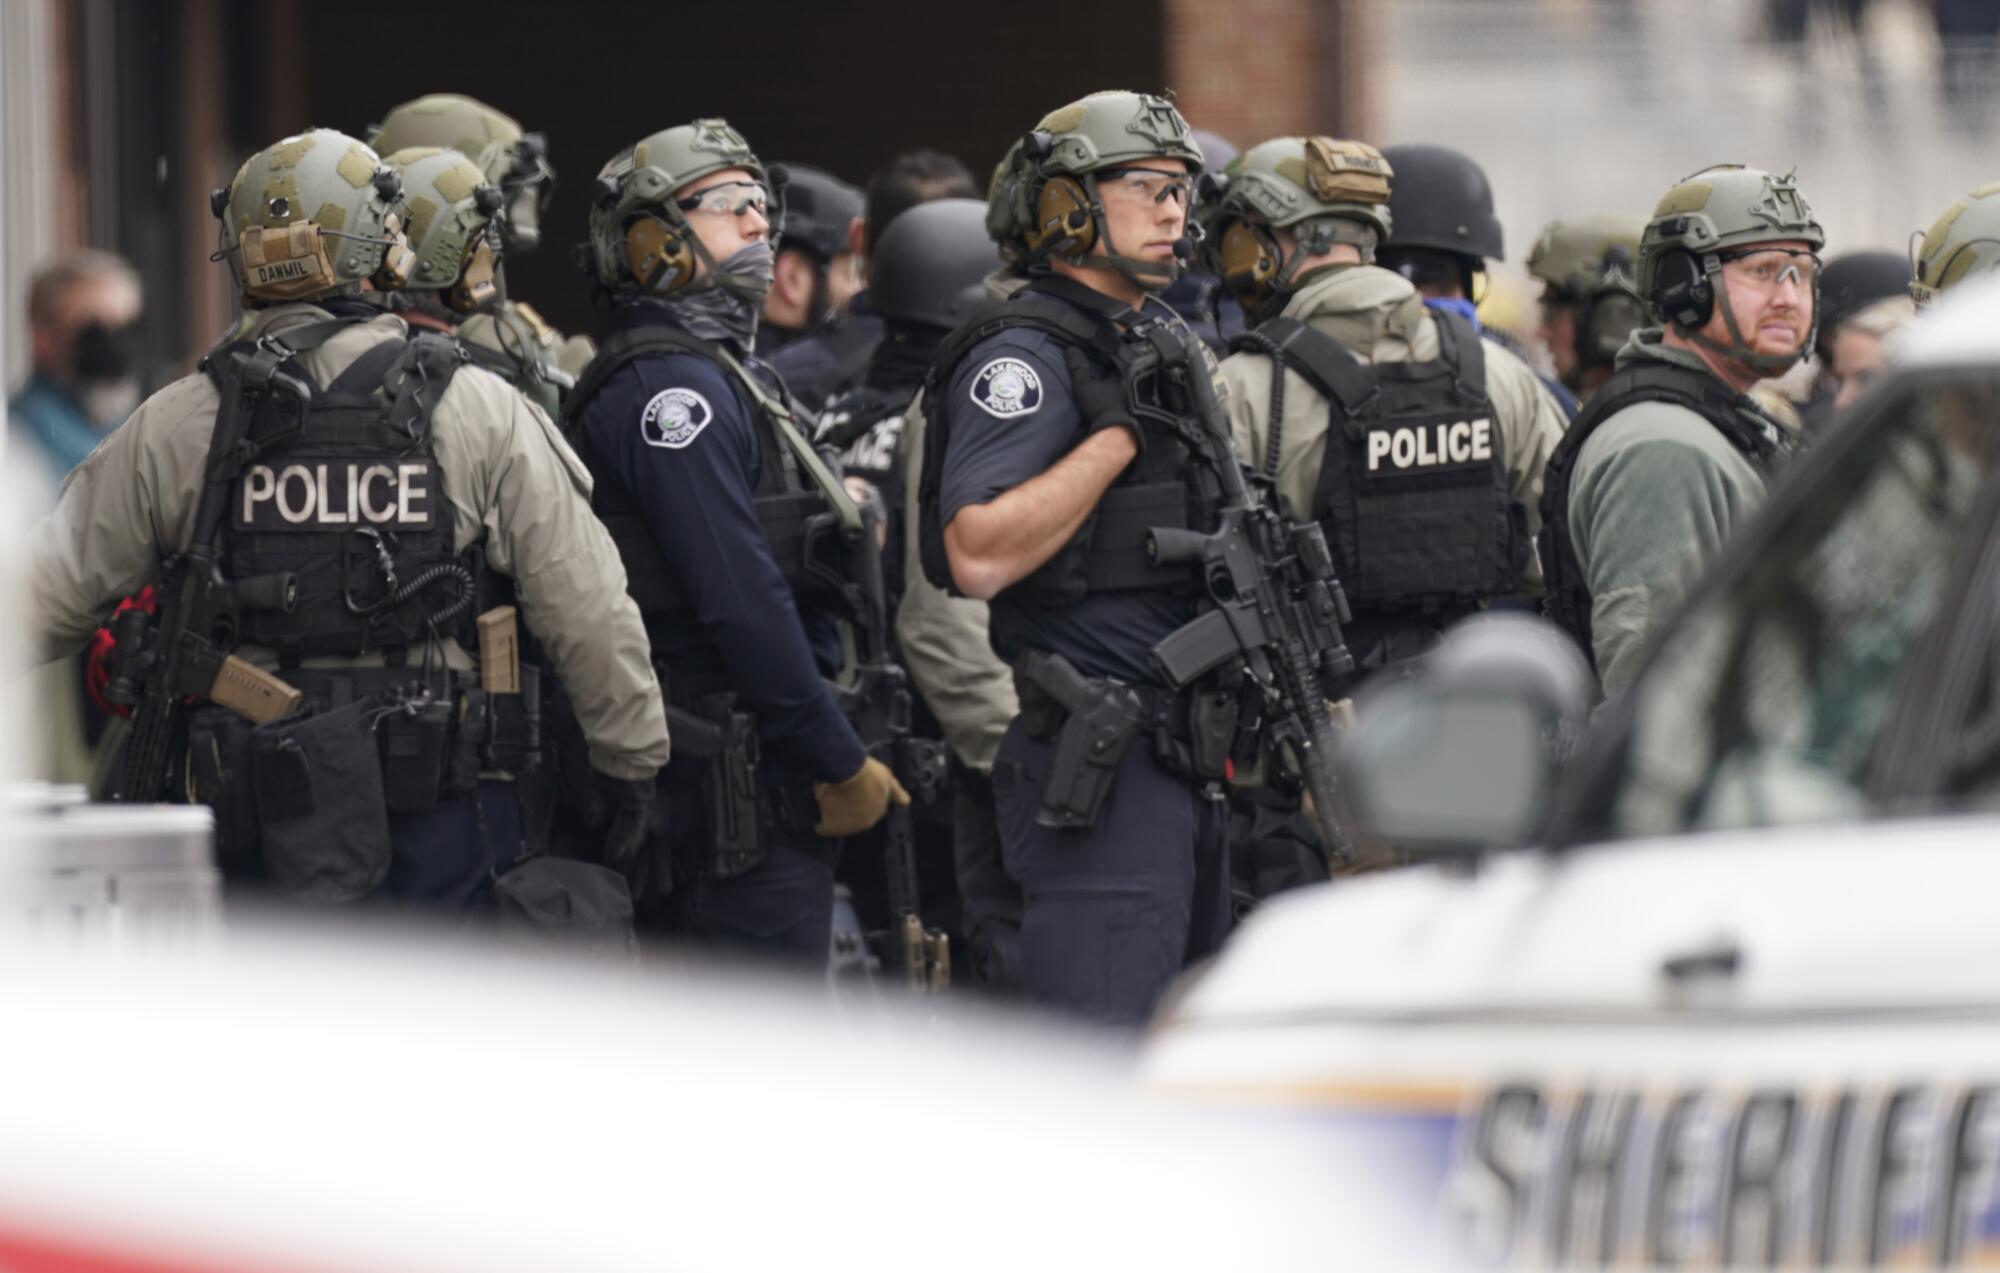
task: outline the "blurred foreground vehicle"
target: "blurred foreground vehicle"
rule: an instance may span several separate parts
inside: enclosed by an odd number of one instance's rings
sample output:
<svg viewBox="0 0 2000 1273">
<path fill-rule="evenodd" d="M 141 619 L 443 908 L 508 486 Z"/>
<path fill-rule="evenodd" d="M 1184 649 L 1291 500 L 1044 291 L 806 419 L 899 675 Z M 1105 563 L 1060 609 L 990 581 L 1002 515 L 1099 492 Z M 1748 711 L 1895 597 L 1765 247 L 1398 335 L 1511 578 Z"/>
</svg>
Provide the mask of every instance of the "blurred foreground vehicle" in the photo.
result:
<svg viewBox="0 0 2000 1273">
<path fill-rule="evenodd" d="M 1979 287 L 1911 329 L 1905 358 L 1805 455 L 1668 626 L 1629 692 L 1586 724 L 1591 687 L 1580 656 L 1551 629 L 1521 617 L 1479 618 L 1453 631 L 1415 679 L 1380 686 L 1362 701 L 1343 756 L 1343 783 L 1363 832 L 1399 844 L 1425 866 L 1281 898 L 1255 917 L 1215 965 L 1184 988 L 1150 1040 L 1149 1081 L 1168 1090 L 1310 1110 L 1317 1125 L 1371 1128 L 1419 1166 L 1445 1225 L 1479 1257 L 1528 1265 L 1965 1265 L 2000 1259 L 2000 690 L 2000 288 Z"/>
</svg>

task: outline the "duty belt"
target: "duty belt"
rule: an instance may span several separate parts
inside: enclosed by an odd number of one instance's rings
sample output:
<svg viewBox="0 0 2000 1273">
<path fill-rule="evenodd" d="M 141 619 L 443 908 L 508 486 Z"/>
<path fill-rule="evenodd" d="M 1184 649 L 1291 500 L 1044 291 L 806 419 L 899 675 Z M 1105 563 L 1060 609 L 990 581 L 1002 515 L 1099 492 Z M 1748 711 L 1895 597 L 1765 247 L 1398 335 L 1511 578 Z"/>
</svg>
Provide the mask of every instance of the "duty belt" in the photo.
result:
<svg viewBox="0 0 2000 1273">
<path fill-rule="evenodd" d="M 1237 693 L 1228 688 L 1192 688 L 1178 692 L 1108 676 L 1087 677 L 1061 654 L 1029 649 L 1014 668 L 1023 729 L 1031 737 L 1056 744 L 1037 817 L 1039 824 L 1052 827 L 1086 827 L 1094 824 L 1117 769 L 1133 740 L 1143 731 L 1150 736 L 1155 761 L 1170 772 L 1200 786 L 1205 797 L 1220 799 L 1235 743 L 1239 714 Z"/>
</svg>

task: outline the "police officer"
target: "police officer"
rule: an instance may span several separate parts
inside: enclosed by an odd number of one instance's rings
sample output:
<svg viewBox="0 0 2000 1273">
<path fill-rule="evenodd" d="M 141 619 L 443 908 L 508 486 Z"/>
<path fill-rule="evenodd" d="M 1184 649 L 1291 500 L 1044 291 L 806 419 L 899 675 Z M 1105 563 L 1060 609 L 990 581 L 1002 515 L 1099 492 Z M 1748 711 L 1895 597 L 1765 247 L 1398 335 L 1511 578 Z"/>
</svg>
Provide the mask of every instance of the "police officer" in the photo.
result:
<svg viewBox="0 0 2000 1273">
<path fill-rule="evenodd" d="M 1789 370 L 1813 348 L 1822 229 L 1792 177 L 1730 164 L 1700 171 L 1667 191 L 1643 230 L 1637 284 L 1659 325 L 1637 331 L 1619 356 L 1617 369 L 1575 421 L 1547 467 L 1540 552 L 1547 575 L 1548 610 L 1593 659 L 1607 698 L 1630 684 L 1648 637 L 1671 613 L 1686 584 L 1760 501 L 1778 459 L 1791 443 L 1784 429 L 1749 396 L 1753 385 Z"/>
<path fill-rule="evenodd" d="M 1909 292 L 1920 307 L 1933 303 L 1937 297 L 1967 279 L 2000 268 L 2000 181 L 1982 186 L 1947 208 L 1930 226 L 1917 250 L 1916 273 Z"/>
<path fill-rule="evenodd" d="M 1143 548 L 1148 530 L 1166 523 L 1201 527 L 1200 466 L 1170 429 L 1138 423 L 1142 412 L 1175 410 L 1143 382 L 1126 334 L 1162 330 L 1207 375 L 1206 349 L 1154 295 L 1178 275 L 1192 185 L 1203 160 L 1184 118 L 1162 97 L 1105 91 L 1050 112 L 1018 146 L 1007 199 L 989 222 L 1030 276 L 1021 291 L 975 316 L 945 344 L 926 392 L 924 497 L 919 519 L 923 565 L 933 581 L 991 602 L 991 643 L 1014 667 L 1024 709 L 1003 736 L 993 771 L 1004 865 L 1025 896 L 1020 935 L 1021 977 L 1028 997 L 1101 1022 L 1143 1022 L 1183 963 L 1217 947 L 1229 922 L 1224 811 L 1217 774 L 1192 761 L 1186 701 L 1166 691 L 1148 664 L 1150 650 L 1195 614 L 1190 578 L 1175 568 L 1153 566 Z M 1138 712 L 1156 729 L 1096 732 L 1109 716 L 1135 721 Z"/>
<path fill-rule="evenodd" d="M 1396 174 L 1389 208 L 1392 232 L 1378 256 L 1380 265 L 1411 280 L 1430 306 L 1455 311 L 1478 327 L 1479 278 L 1485 274 L 1487 260 L 1504 260 L 1504 242 L 1489 179 L 1474 159 L 1448 146 L 1406 144 L 1386 148 L 1382 153 Z M 1539 379 L 1567 418 L 1578 408 L 1575 398 L 1562 384 L 1543 376 Z M 1513 340 L 1496 331 L 1481 331 L 1488 343 L 1502 345 L 1517 356 L 1523 352 Z"/>
<path fill-rule="evenodd" d="M 1612 372 L 1616 357 L 1634 330 L 1646 324 L 1644 305 L 1636 290 L 1636 259 L 1644 218 L 1618 214 L 1603 214 L 1550 223 L 1541 231 L 1526 263 L 1529 274 L 1542 282 L 1539 337 L 1562 384 L 1580 400 L 1586 400 Z"/>
<path fill-rule="evenodd" d="M 1896 252 L 1863 250 L 1830 259 L 1820 273 L 1820 310 L 1815 349 L 1819 367 L 1812 398 L 1802 410 L 1809 429 L 1817 428 L 1859 396 L 1889 363 L 1888 337 L 1916 316 L 1912 297 L 1913 267 L 1908 255 Z"/>
<path fill-rule="evenodd" d="M 859 386 L 865 377 L 869 359 L 883 335 L 883 326 L 864 291 L 830 322 L 774 351 L 769 361 L 795 395 L 811 408 L 820 409 Z M 889 226 L 908 209 L 939 198 L 977 197 L 978 192 L 963 164 L 950 156 L 926 149 L 898 154 L 871 177 L 864 198 L 864 220 L 859 230 L 860 258 L 854 265 L 857 279 L 871 275 L 874 255 Z M 791 240 L 790 200 L 788 195 L 785 238 Z"/>
<path fill-rule="evenodd" d="M 595 504 L 620 547 L 674 707 L 701 721 L 709 742 L 698 747 L 688 729 L 664 780 L 671 816 L 666 853 L 650 880 L 653 894 L 670 889 L 672 909 L 655 908 L 663 920 L 693 935 L 823 964 L 828 957 L 836 839 L 875 825 L 891 800 L 908 801 L 885 764 L 868 757 L 824 680 L 840 667 L 840 634 L 830 625 L 825 574 L 840 565 L 819 555 L 861 525 L 853 505 L 812 447 L 777 380 L 748 357 L 773 261 L 765 169 L 743 138 L 722 119 L 705 119 L 652 134 L 615 156 L 598 175 L 590 217 L 590 257 L 597 286 L 612 306 L 609 334 L 566 408 L 567 429 L 596 478 Z"/>
<path fill-rule="evenodd" d="M 1321 137 L 1287 137 L 1256 145 L 1208 186 L 1203 254 L 1257 325 L 1222 366 L 1238 446 L 1250 466 L 1271 481 L 1288 516 L 1322 522 L 1354 616 L 1345 636 L 1359 664 L 1369 670 L 1407 659 L 1434 644 L 1442 628 L 1496 598 L 1533 588 L 1533 530 L 1545 463 L 1562 435 L 1564 421 L 1524 362 L 1488 342 L 1456 308 L 1427 307 L 1411 282 L 1371 263 L 1391 229 L 1392 165 L 1365 143 Z"/>
<path fill-rule="evenodd" d="M 802 164 L 775 165 L 784 178 L 775 193 L 783 206 L 775 248 L 774 281 L 764 301 L 758 336 L 759 355 L 768 356 L 813 333 L 829 333 L 847 315 L 849 303 L 861 286 L 861 240 L 864 200 L 861 190 L 821 169 Z M 852 358 L 848 345 L 861 344 L 860 362 L 866 363 L 866 344 L 850 339 L 837 349 L 821 349 L 839 363 L 843 353 Z"/>
<path fill-rule="evenodd" d="M 503 196 L 464 155 L 454 149 L 413 147 L 387 154 L 382 162 L 400 178 L 405 202 L 413 211 L 409 232 L 415 264 L 400 288 L 378 294 L 414 328 L 454 335 L 467 318 L 494 310 L 502 301 L 499 267 Z M 491 369 L 504 376 L 515 364 L 507 363 Z"/>
<path fill-rule="evenodd" d="M 594 350 L 587 336 L 563 337 L 528 302 L 505 295 L 504 258 L 536 250 L 542 240 L 541 219 L 553 194 L 556 175 L 549 163 L 543 134 L 524 132 L 517 120 L 482 102 L 459 94 L 429 94 L 393 108 L 374 131 L 370 141 L 384 155 L 415 147 L 453 149 L 469 158 L 501 196 L 495 218 L 501 238 L 489 246 L 495 253 L 501 299 L 458 322 L 458 333 L 477 362 L 512 382 L 553 416 L 558 411 L 561 397 Z"/>
<path fill-rule="evenodd" d="M 474 727 L 503 715 L 475 672 L 472 610 L 482 569 L 512 577 L 521 614 L 571 691 L 599 778 L 623 805 L 610 854 L 636 851 L 668 743 L 659 689 L 615 550 L 587 506 L 588 478 L 540 411 L 499 378 L 463 362 L 451 341 L 419 335 L 362 297 L 372 289 L 401 287 L 416 264 L 403 228 L 408 211 L 397 177 L 360 141 L 323 129 L 287 139 L 251 158 L 215 200 L 222 249 L 248 312 L 236 335 L 191 374 L 154 395 L 78 469 L 32 537 L 34 611 L 51 650 L 75 648 L 117 601 L 158 577 L 166 560 L 190 547 L 205 479 L 230 482 L 216 530 L 219 570 L 243 600 L 227 624 L 195 634 L 300 690 L 304 709 L 255 729 L 229 708 L 222 678 L 188 721 L 167 792 L 126 792 L 131 798 L 199 798 L 215 807 L 224 870 L 315 901 L 401 898 L 455 909 L 476 905 L 516 853 L 513 801 L 502 783 L 477 780 L 496 757 Z M 245 422 L 246 445 L 217 452 L 211 444 L 222 418 Z"/>
</svg>

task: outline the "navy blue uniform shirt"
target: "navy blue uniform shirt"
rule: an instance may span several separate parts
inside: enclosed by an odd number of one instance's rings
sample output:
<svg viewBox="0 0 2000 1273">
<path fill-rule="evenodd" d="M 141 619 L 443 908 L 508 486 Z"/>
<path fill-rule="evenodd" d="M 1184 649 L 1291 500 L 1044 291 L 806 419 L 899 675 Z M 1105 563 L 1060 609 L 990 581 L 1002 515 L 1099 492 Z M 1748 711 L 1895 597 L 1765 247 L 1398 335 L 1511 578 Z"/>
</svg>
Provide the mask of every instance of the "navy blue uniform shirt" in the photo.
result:
<svg viewBox="0 0 2000 1273">
<path fill-rule="evenodd" d="M 818 329 L 803 334 L 760 355 L 776 371 L 799 400 L 814 412 L 824 409 L 829 403 L 862 383 L 874 348 L 881 342 L 884 332 L 883 320 L 873 314 L 847 313 Z"/>
<path fill-rule="evenodd" d="M 986 503 L 1054 466 L 1083 440 L 1083 422 L 1071 392 L 1063 345 L 1042 331 L 1023 327 L 1005 330 L 975 345 L 952 371 L 945 404 L 949 443 L 940 478 L 940 513 L 944 526 L 964 507 Z M 1071 606 L 1038 605 L 1014 596 L 1011 588 L 992 601 L 990 633 L 995 652 L 1011 662 L 1027 648 L 1043 648 L 1063 655 L 1088 675 L 1108 675 L 1135 682 L 1154 682 L 1147 655 L 1155 644 L 1195 616 L 1193 601 L 1159 594 L 1128 593 L 1095 595 Z"/>
<path fill-rule="evenodd" d="M 732 373 L 698 355 L 644 355 L 618 370 L 582 409 L 580 426 L 602 465 L 633 497 L 692 607 L 693 621 L 649 624 L 656 656 L 672 668 L 726 672 L 738 691 L 740 706 L 756 715 L 767 751 L 782 776 L 841 781 L 861 769 L 865 750 L 821 678 L 838 670 L 817 657 L 789 586 L 782 577 L 757 518 L 753 501 L 763 461 L 764 425 Z M 672 323 L 658 308 L 633 306 L 619 312 L 617 327 Z"/>
</svg>

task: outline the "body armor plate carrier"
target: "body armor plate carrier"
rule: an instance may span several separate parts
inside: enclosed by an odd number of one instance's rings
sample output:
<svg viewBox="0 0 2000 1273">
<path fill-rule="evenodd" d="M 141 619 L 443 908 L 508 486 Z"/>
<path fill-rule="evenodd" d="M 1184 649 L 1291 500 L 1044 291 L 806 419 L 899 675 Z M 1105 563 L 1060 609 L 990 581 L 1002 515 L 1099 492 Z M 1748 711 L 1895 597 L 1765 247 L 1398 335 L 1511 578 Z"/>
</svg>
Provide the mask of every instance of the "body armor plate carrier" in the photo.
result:
<svg viewBox="0 0 2000 1273">
<path fill-rule="evenodd" d="M 1334 552 L 1336 571 L 1357 616 L 1410 612 L 1452 615 L 1473 610 L 1489 597 L 1517 592 L 1529 548 L 1524 509 L 1510 498 L 1505 458 L 1487 394 L 1483 345 L 1472 325 L 1456 314 L 1433 311 L 1441 347 L 1436 361 L 1365 364 L 1331 337 L 1294 318 L 1273 319 L 1235 342 L 1233 349 L 1263 353 L 1276 359 L 1265 472 L 1272 475 L 1281 441 L 1283 369 L 1296 371 L 1323 396 L 1331 412 L 1312 510 Z"/>
<path fill-rule="evenodd" d="M 1768 473 L 1776 454 L 1776 444 L 1742 414 L 1744 399 L 1712 374 L 1653 360 L 1630 363 L 1607 380 L 1581 411 L 1548 461 L 1541 504 L 1542 522 L 1539 547 L 1545 574 L 1548 617 L 1571 634 L 1595 667 L 1592 627 L 1592 598 L 1569 524 L 1570 492 L 1578 456 L 1594 430 L 1627 407 L 1646 402 L 1667 402 L 1694 411 L 1720 432 L 1758 471 Z"/>
<path fill-rule="evenodd" d="M 357 655 L 370 650 L 397 650 L 433 635 L 456 635 L 475 602 L 477 560 L 462 561 L 454 551 L 454 525 L 431 440 L 431 413 L 464 359 L 456 343 L 443 336 L 420 334 L 372 346 L 313 398 L 303 418 L 282 394 L 259 398 L 248 427 L 245 456 L 222 527 L 224 568 L 231 580 L 296 576 L 295 603 L 290 608 L 245 610 L 237 640 L 275 648 L 284 664 L 312 655 Z M 308 352 L 350 323 L 335 319 L 274 338 L 294 355 Z M 222 359 L 204 360 L 212 376 Z"/>
<path fill-rule="evenodd" d="M 1036 605 L 1068 606 L 1096 593 L 1165 591 L 1193 594 L 1197 582 L 1188 566 L 1157 566 L 1148 553 L 1148 534 L 1155 528 L 1211 530 L 1216 496 L 1197 488 L 1194 478 L 1201 469 L 1182 440 L 1149 427 L 1139 457 L 1121 473 L 1069 541 L 1038 569 L 1008 589 L 1009 594 Z M 1132 313 L 1122 305 L 1069 280 L 1043 276 L 1009 298 L 980 308 L 942 344 L 925 385 L 923 422 L 926 433 L 918 526 L 920 557 L 926 578 L 935 586 L 959 596 L 945 550 L 940 505 L 943 463 L 950 444 L 948 412 L 944 408 L 951 380 L 968 353 L 980 343 L 1010 328 L 1036 329 L 1125 377 L 1130 401 L 1144 404 L 1157 395 L 1158 376 L 1139 377 L 1135 362 L 1140 343 L 1128 339 L 1112 319 Z M 1085 439 L 1087 425 L 1081 423 L 1071 447 Z"/>
</svg>

